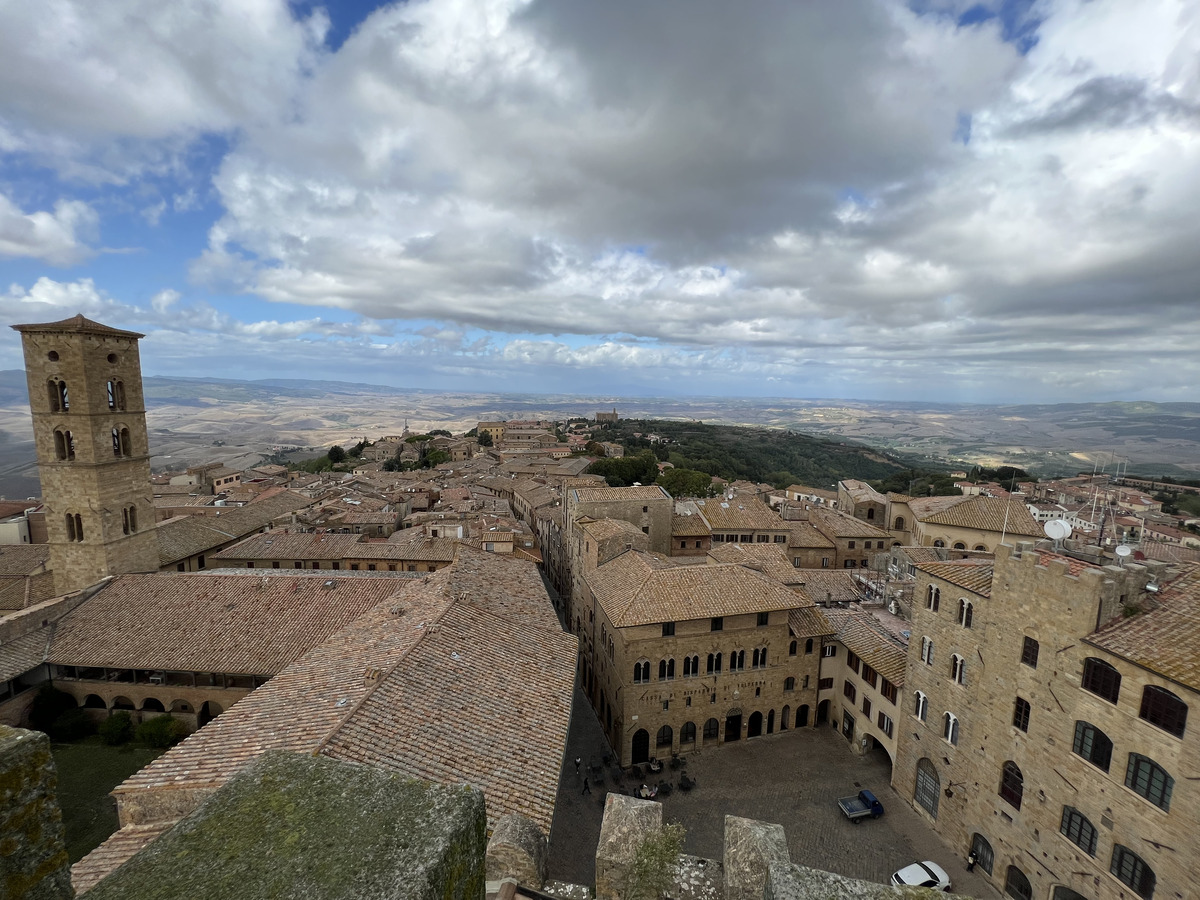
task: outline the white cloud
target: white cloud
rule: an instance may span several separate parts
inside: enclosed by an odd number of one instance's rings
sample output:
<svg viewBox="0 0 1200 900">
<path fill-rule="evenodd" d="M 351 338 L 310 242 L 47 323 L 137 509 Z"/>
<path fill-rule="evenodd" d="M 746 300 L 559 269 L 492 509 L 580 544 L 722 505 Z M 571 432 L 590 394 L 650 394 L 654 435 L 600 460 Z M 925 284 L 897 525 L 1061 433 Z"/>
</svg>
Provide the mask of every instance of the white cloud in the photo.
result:
<svg viewBox="0 0 1200 900">
<path fill-rule="evenodd" d="M 95 252 L 85 242 L 94 238 L 98 219 L 92 208 L 86 203 L 75 200 L 61 200 L 56 203 L 53 212 L 41 211 L 25 214 L 5 194 L 0 194 L 0 257 L 23 257 L 39 259 L 56 266 L 74 265 L 90 256 Z"/>
</svg>

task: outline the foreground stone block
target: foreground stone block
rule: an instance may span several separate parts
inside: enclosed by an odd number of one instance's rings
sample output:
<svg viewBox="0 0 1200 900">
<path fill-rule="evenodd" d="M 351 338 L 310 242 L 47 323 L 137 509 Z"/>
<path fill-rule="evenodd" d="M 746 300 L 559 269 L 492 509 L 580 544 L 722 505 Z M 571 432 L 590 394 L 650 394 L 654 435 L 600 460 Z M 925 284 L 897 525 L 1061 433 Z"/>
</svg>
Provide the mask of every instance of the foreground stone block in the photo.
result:
<svg viewBox="0 0 1200 900">
<path fill-rule="evenodd" d="M 727 815 L 725 819 L 725 834 L 723 860 L 726 900 L 762 900 L 766 884 L 768 869 L 772 863 L 787 864 L 790 860 L 784 828 L 780 825 Z"/>
<path fill-rule="evenodd" d="M 531 819 L 518 814 L 511 814 L 500 819 L 488 844 L 486 859 L 486 875 L 489 882 L 512 878 L 525 887 L 541 890 L 545 884 L 548 872 L 548 842 L 545 835 Z"/>
<path fill-rule="evenodd" d="M 862 881 L 790 863 L 772 863 L 769 867 L 764 900 L 829 900 L 834 897 L 840 900 L 937 900 L 948 895 L 925 888 L 909 887 L 902 888 Z"/>
<path fill-rule="evenodd" d="M 62 817 L 56 794 L 57 776 L 48 738 L 44 733 L 0 726 L 0 896 L 8 900 L 56 900 L 73 897 L 68 860 L 63 839 Z"/>
<path fill-rule="evenodd" d="M 662 806 L 657 802 L 611 793 L 607 795 L 599 842 L 597 847 L 595 872 L 597 900 L 621 900 L 624 882 L 636 856 L 638 847 L 647 834 L 662 827 Z"/>
<path fill-rule="evenodd" d="M 89 891 L 88 900 L 247 900 L 286 897 L 337 900 L 483 900 L 485 892 L 486 817 L 482 793 L 466 786 L 436 786 L 372 768 L 324 758 L 270 751 L 220 789 L 197 810 Z"/>
</svg>

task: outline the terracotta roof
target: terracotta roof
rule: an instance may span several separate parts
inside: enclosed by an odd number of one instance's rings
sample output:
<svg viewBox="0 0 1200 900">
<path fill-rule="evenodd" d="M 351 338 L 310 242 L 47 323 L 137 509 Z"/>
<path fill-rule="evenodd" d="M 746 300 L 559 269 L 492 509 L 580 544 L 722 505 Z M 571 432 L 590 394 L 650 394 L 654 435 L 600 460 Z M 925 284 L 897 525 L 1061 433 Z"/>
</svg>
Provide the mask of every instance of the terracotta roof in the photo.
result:
<svg viewBox="0 0 1200 900">
<path fill-rule="evenodd" d="M 901 553 L 913 564 L 932 562 L 941 562 L 946 554 L 944 550 L 940 548 L 911 545 L 891 549 L 893 553 Z"/>
<path fill-rule="evenodd" d="M 73 333 L 118 336 L 139 339 L 146 335 L 136 332 L 120 330 L 85 318 L 81 313 L 76 316 L 50 323 L 13 325 L 13 329 L 23 333 Z"/>
<path fill-rule="evenodd" d="M 28 575 L 38 571 L 49 562 L 49 544 L 2 544 L 0 548 L 0 575 Z"/>
<path fill-rule="evenodd" d="M 849 496 L 856 502 L 868 501 L 869 502 L 884 502 L 884 495 L 881 494 L 868 484 L 857 480 L 848 479 L 842 481 L 841 485 L 846 491 Z"/>
<path fill-rule="evenodd" d="M 0 682 L 4 682 L 30 671 L 43 663 L 54 631 L 54 625 L 52 624 L 16 638 L 3 645 L 3 652 L 0 656 Z"/>
<path fill-rule="evenodd" d="M 953 561 L 922 563 L 917 565 L 918 570 L 983 597 L 990 597 L 993 577 L 994 563 L 993 559 L 966 559 Z"/>
<path fill-rule="evenodd" d="M 259 674 L 274 674 L 370 608 L 394 594 L 403 586 L 395 579 L 331 577 L 333 573 L 279 575 L 256 571 L 252 574 L 152 574 L 119 576 L 59 621 L 46 660 L 67 665 Z"/>
<path fill-rule="evenodd" d="M 148 845 L 172 825 L 168 821 L 149 825 L 128 825 L 120 829 L 71 867 L 71 882 L 77 896 L 81 896 L 105 877 Z"/>
<path fill-rule="evenodd" d="M 218 516 L 191 516 L 169 520 L 158 525 L 156 531 L 159 547 L 160 566 L 168 566 L 209 549 L 220 547 L 228 542 L 260 530 L 279 518 L 311 505 L 311 500 L 293 492 L 286 491 L 243 507 L 224 508 Z"/>
<path fill-rule="evenodd" d="M 836 629 L 823 610 L 816 606 L 796 608 L 789 611 L 789 627 L 793 635 L 800 638 L 827 636 L 833 635 Z"/>
<path fill-rule="evenodd" d="M 796 570 L 803 578 L 801 585 L 814 603 L 839 602 L 854 602 L 862 599 L 862 593 L 853 574 L 847 570 L 805 568 Z"/>
<path fill-rule="evenodd" d="M 886 538 L 890 537 L 888 532 L 865 521 L 835 510 L 813 509 L 808 512 L 809 522 L 828 537 L 839 538 Z"/>
<path fill-rule="evenodd" d="M 803 584 L 806 578 L 805 571 L 792 565 L 784 555 L 783 544 L 757 544 L 723 543 L 714 545 L 707 554 L 708 558 L 720 563 L 735 563 L 760 572 L 778 582 L 789 586 Z"/>
<path fill-rule="evenodd" d="M 825 610 L 826 615 L 836 628 L 836 635 L 841 642 L 873 668 L 883 677 L 898 687 L 903 685 L 908 648 L 882 629 L 872 614 L 861 609 Z"/>
<path fill-rule="evenodd" d="M 707 537 L 711 535 L 711 530 L 703 517 L 699 515 L 684 515 L 674 514 L 672 518 L 672 537 Z"/>
<path fill-rule="evenodd" d="M 738 565 L 674 566 L 646 553 L 629 550 L 584 576 L 611 623 L 619 627 L 784 609 L 810 605 L 808 598 L 759 573 Z"/>
<path fill-rule="evenodd" d="M 1180 577 L 1162 588 L 1153 600 L 1154 608 L 1133 617 L 1116 619 L 1085 639 L 1087 643 L 1126 659 L 1194 691 L 1200 691 L 1200 564 L 1191 563 Z"/>
<path fill-rule="evenodd" d="M 794 521 L 788 523 L 790 534 L 788 544 L 789 548 L 802 549 L 831 549 L 835 548 L 835 543 L 823 534 L 808 521 Z"/>
<path fill-rule="evenodd" d="M 918 519 L 923 523 L 944 525 L 1013 535 L 1043 537 L 1043 531 L 1029 512 L 1024 503 L 1015 500 L 978 496 L 953 498 L 960 501 L 948 508 L 928 513 L 919 512 L 916 506 L 919 501 L 913 501 L 909 504 Z"/>
<path fill-rule="evenodd" d="M 786 530 L 790 524 L 783 521 L 775 511 L 757 499 L 735 497 L 732 501 L 719 498 L 694 501 L 713 531 L 744 530 Z"/>
<path fill-rule="evenodd" d="M 610 487 L 581 487 L 573 488 L 572 492 L 577 502 L 585 503 L 590 502 L 604 502 L 624 500 L 669 498 L 669 494 L 661 487 L 656 485 L 635 486 L 614 488 Z"/>
<path fill-rule="evenodd" d="M 606 518 L 604 519 L 594 519 L 580 520 L 578 524 L 580 529 L 586 532 L 589 536 L 598 541 L 625 536 L 643 536 L 641 531 L 637 526 L 623 520 Z"/>
</svg>

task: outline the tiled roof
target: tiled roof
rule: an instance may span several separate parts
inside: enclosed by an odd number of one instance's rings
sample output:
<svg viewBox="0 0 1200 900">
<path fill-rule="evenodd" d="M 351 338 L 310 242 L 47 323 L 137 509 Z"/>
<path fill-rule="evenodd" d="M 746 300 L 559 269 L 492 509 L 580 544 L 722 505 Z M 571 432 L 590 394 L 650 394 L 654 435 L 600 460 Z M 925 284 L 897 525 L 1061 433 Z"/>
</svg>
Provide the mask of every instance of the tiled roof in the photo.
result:
<svg viewBox="0 0 1200 900">
<path fill-rule="evenodd" d="M 1029 512 L 1025 504 L 1016 500 L 978 496 L 952 498 L 961 501 L 948 508 L 926 514 L 915 509 L 919 501 L 912 501 L 910 505 L 918 519 L 924 523 L 935 524 L 1001 533 L 1017 536 L 1044 536 L 1042 530 Z"/>
<path fill-rule="evenodd" d="M 622 536 L 642 536 L 641 530 L 631 523 L 622 520 L 604 518 L 606 519 L 584 520 L 579 521 L 579 527 L 595 540 L 600 541 Z"/>
<path fill-rule="evenodd" d="M 827 616 L 825 610 L 815 606 L 796 608 L 789 611 L 789 628 L 796 637 L 803 638 L 834 635 L 836 628 Z"/>
<path fill-rule="evenodd" d="M 916 566 L 919 570 L 956 586 L 984 597 L 990 597 L 993 577 L 994 563 L 993 559 L 966 559 L 953 561 L 922 563 Z"/>
<path fill-rule="evenodd" d="M 882 502 L 886 498 L 868 484 L 856 480 L 848 479 L 842 481 L 841 485 L 854 502 Z"/>
<path fill-rule="evenodd" d="M 655 485 L 636 486 L 615 488 L 611 487 L 580 487 L 571 489 L 576 499 L 580 503 L 644 499 L 661 499 L 669 496 L 662 487 Z"/>
<path fill-rule="evenodd" d="M 786 545 L 778 544 L 755 544 L 726 543 L 714 545 L 706 556 L 719 563 L 735 563 L 760 572 L 785 585 L 803 584 L 805 580 L 805 571 L 794 567 L 785 557 L 782 548 Z"/>
<path fill-rule="evenodd" d="M 707 537 L 711 535 L 711 530 L 703 517 L 699 515 L 683 515 L 675 514 L 672 518 L 672 537 Z"/>
<path fill-rule="evenodd" d="M 831 549 L 835 548 L 835 543 L 814 527 L 809 521 L 793 521 L 788 523 L 790 534 L 788 544 L 789 548 L 802 549 Z"/>
<path fill-rule="evenodd" d="M 784 522 L 777 513 L 765 504 L 755 499 L 734 497 L 731 501 L 719 498 L 694 501 L 713 531 L 744 530 L 786 530 L 789 523 Z"/>
<path fill-rule="evenodd" d="M 120 330 L 85 318 L 81 313 L 69 318 L 49 323 L 16 325 L 10 326 L 15 330 L 24 333 L 62 332 L 95 334 L 126 337 L 138 339 L 146 336 L 136 332 Z"/>
<path fill-rule="evenodd" d="M 870 613 L 860 609 L 837 609 L 824 611 L 835 627 L 838 639 L 882 676 L 898 687 L 903 685 L 907 652 L 907 648 L 881 629 L 874 617 Z"/>
<path fill-rule="evenodd" d="M 1200 564 L 1191 563 L 1180 577 L 1162 588 L 1154 600 L 1154 608 L 1135 616 L 1116 619 L 1085 639 L 1087 643 L 1110 652 L 1195 691 L 1200 691 Z"/>
<path fill-rule="evenodd" d="M 49 544 L 5 544 L 0 546 L 0 575 L 29 575 L 39 570 L 48 563 L 49 555 Z"/>
<path fill-rule="evenodd" d="M 800 584 L 814 603 L 837 603 L 858 601 L 862 599 L 862 593 L 855 578 L 849 571 L 832 569 L 828 570 L 806 568 L 795 570 L 804 577 Z"/>
<path fill-rule="evenodd" d="M 118 867 L 130 859 L 170 827 L 172 823 L 162 822 L 149 825 L 128 825 L 120 829 L 71 867 L 71 882 L 77 896 L 81 896 Z"/>
<path fill-rule="evenodd" d="M 1077 576 L 1087 569 L 1097 569 L 1102 568 L 1095 564 L 1064 555 L 1042 550 L 1044 551 L 1035 551 L 1039 558 L 1039 565 L 1046 566 L 1051 560 L 1058 560 L 1067 564 L 1069 574 L 1073 576 Z"/>
<path fill-rule="evenodd" d="M 828 537 L 839 538 L 886 538 L 890 536 L 888 532 L 855 517 L 834 510 L 812 509 L 808 514 L 810 523 Z"/>
<path fill-rule="evenodd" d="M 612 624 L 619 627 L 784 609 L 810 605 L 806 597 L 759 573 L 739 565 L 671 566 L 648 554 L 632 551 L 623 554 L 584 576 Z"/>
<path fill-rule="evenodd" d="M 157 526 L 156 533 L 158 539 L 160 566 L 169 566 L 179 561 L 259 530 L 271 524 L 274 520 L 311 505 L 312 501 L 293 492 L 287 491 L 245 506 L 224 509 L 217 516 L 193 516 L 169 520 Z"/>
<path fill-rule="evenodd" d="M 945 551 L 940 548 L 911 545 L 892 549 L 893 553 L 900 552 L 913 564 L 944 561 Z"/>
<path fill-rule="evenodd" d="M 3 645 L 3 651 L 0 655 L 0 682 L 4 682 L 30 671 L 45 662 L 47 649 L 54 630 L 54 625 L 52 624 L 16 638 Z"/>
<path fill-rule="evenodd" d="M 415 561 L 448 562 L 454 558 L 454 540 L 449 538 L 429 538 L 417 529 L 398 533 L 400 539 L 385 541 L 363 541 L 361 535 L 322 533 L 298 533 L 270 532 L 254 535 L 212 556 L 211 560 L 231 562 L 264 559 L 294 560 L 308 561 L 313 560 Z"/>
<path fill-rule="evenodd" d="M 331 577 L 333 573 L 279 575 L 256 572 L 252 574 L 122 575 L 59 620 L 47 660 L 66 665 L 261 674 L 273 674 L 402 587 L 395 579 Z"/>
</svg>

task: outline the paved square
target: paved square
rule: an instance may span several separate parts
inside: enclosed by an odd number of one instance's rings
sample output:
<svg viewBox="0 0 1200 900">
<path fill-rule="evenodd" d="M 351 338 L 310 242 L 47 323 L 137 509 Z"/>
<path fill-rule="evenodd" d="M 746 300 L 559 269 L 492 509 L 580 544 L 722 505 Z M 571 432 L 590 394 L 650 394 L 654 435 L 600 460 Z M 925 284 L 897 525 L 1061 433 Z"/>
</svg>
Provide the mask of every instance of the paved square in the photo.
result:
<svg viewBox="0 0 1200 900">
<path fill-rule="evenodd" d="M 680 821 L 687 829 L 686 852 L 721 859 L 725 815 L 731 814 L 784 825 L 793 862 L 869 881 L 885 883 L 893 871 L 915 860 L 933 859 L 949 872 L 956 891 L 983 899 L 1000 896 L 980 874 L 965 872 L 965 849 L 955 854 L 889 786 L 890 765 L 882 752 L 857 758 L 833 728 L 795 730 L 726 745 L 686 756 L 686 766 L 642 778 L 664 779 L 676 785 L 669 795 L 660 796 L 666 821 Z M 591 885 L 594 880 L 594 857 L 606 792 L 613 790 L 629 793 L 638 788 L 638 780 L 602 763 L 608 748 L 592 709 L 578 692 L 550 842 L 550 872 L 553 879 Z M 885 816 L 856 825 L 846 820 L 836 805 L 836 798 L 856 793 L 861 787 L 874 791 L 886 808 Z M 678 789 L 679 776 L 685 770 L 698 786 L 686 794 Z M 573 759 L 583 757 L 582 771 L 577 776 Z M 582 793 L 585 773 L 592 793 Z"/>
</svg>

